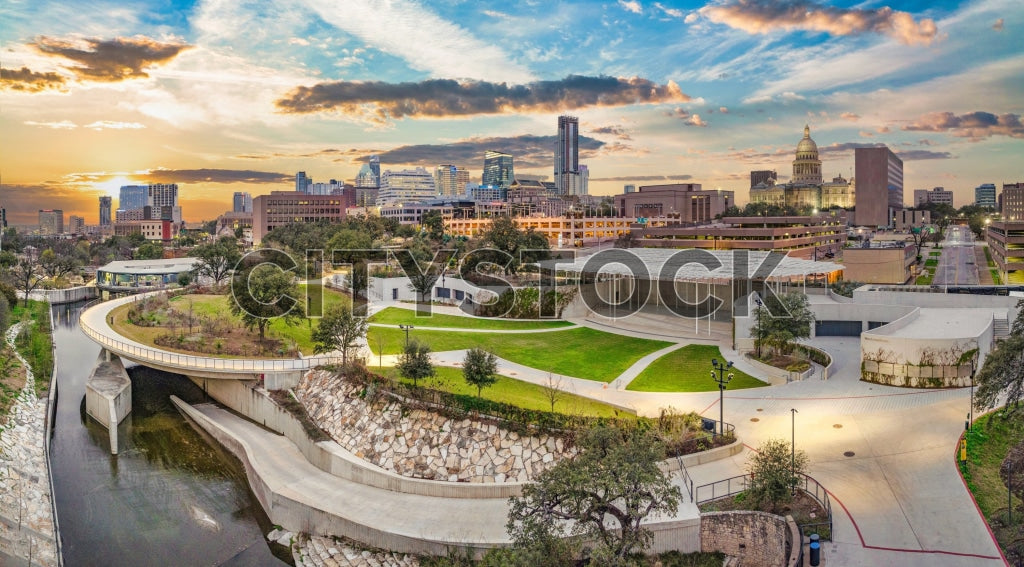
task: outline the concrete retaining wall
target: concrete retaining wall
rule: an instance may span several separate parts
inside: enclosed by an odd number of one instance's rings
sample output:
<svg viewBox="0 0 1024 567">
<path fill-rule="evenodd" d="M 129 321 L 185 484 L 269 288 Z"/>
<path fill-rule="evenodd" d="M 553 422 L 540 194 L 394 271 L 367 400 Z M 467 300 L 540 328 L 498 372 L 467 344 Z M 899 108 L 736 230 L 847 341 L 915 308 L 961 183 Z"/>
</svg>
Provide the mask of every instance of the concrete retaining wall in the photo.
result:
<svg viewBox="0 0 1024 567">
<path fill-rule="evenodd" d="M 803 380 L 811 377 L 814 372 L 813 366 L 802 372 L 790 371 L 763 363 L 755 359 L 748 354 L 745 358 L 745 362 L 755 367 L 761 374 L 757 374 L 759 378 L 767 378 L 770 383 L 775 385 L 792 381 Z"/>
<path fill-rule="evenodd" d="M 36 290 L 29 294 L 30 299 L 41 301 L 47 301 L 52 305 L 78 302 L 84 300 L 99 298 L 99 290 L 94 286 L 80 286 L 71 288 L 56 290 Z M 18 297 L 24 298 L 24 292 L 18 291 Z"/>
<path fill-rule="evenodd" d="M 669 551 L 676 550 L 682 553 L 693 553 L 701 551 L 701 519 L 697 518 L 667 521 L 644 525 L 653 533 L 653 539 L 646 551 L 652 554 L 663 553 Z"/>
<path fill-rule="evenodd" d="M 729 512 L 710 512 L 701 514 L 700 527 L 701 552 L 721 552 L 730 556 L 738 557 L 740 565 L 756 565 L 762 567 L 785 567 L 796 565 L 802 543 L 799 539 L 799 532 L 791 518 L 784 518 L 763 512 L 755 511 L 733 511 Z"/>
</svg>

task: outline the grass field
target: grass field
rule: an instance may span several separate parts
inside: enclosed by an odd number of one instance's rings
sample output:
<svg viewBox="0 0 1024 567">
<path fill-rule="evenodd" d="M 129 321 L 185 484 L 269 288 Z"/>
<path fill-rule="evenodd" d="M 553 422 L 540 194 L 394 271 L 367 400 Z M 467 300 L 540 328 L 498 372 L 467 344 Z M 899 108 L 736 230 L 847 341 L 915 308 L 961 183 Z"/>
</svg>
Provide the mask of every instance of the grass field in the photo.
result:
<svg viewBox="0 0 1024 567">
<path fill-rule="evenodd" d="M 415 311 L 396 307 L 389 307 L 374 315 L 368 320 L 372 323 L 396 325 L 401 324 L 410 324 L 415 326 L 491 330 L 529 330 L 554 328 L 572 326 L 570 322 L 557 320 L 543 321 L 498 320 L 475 317 L 440 314 L 432 314 L 428 317 L 416 317 Z"/>
<path fill-rule="evenodd" d="M 30 300 L 27 307 L 22 306 L 22 301 L 12 308 L 11 322 L 22 321 L 27 325 L 18 336 L 15 343 L 18 350 L 27 361 L 32 369 L 35 378 L 34 387 L 37 395 L 41 395 L 48 390 L 54 366 L 54 360 L 52 330 L 50 323 L 50 306 L 48 302 Z"/>
<path fill-rule="evenodd" d="M 934 275 L 932 270 L 925 270 L 922 274 L 917 277 L 915 283 L 917 285 L 931 285 Z"/>
<path fill-rule="evenodd" d="M 493 385 L 482 390 L 482 398 L 532 410 L 551 411 L 550 398 L 545 387 L 506 376 L 499 376 L 498 381 Z M 564 414 L 601 417 L 624 417 L 632 414 L 601 402 L 563 392 L 556 395 L 555 412 Z M 436 377 L 419 383 L 429 387 L 456 394 L 477 396 L 476 388 L 466 383 L 461 368 L 445 367 L 435 367 Z M 395 367 L 370 367 L 382 374 L 411 384 L 411 380 L 400 378 Z"/>
<path fill-rule="evenodd" d="M 635 379 L 627 386 L 626 390 L 653 392 L 689 392 L 710 391 L 718 389 L 717 383 L 710 376 L 712 358 L 723 362 L 724 358 L 717 346 L 691 344 L 676 350 L 660 358 L 650 365 Z M 728 384 L 729 390 L 759 387 L 769 385 L 735 368 L 731 370 L 735 377 Z"/>
<path fill-rule="evenodd" d="M 436 352 L 480 347 L 504 359 L 544 371 L 570 376 L 606 382 L 612 381 L 643 356 L 668 346 L 672 343 L 623 336 L 581 327 L 548 333 L 499 334 L 412 330 L 410 338 L 426 343 Z M 404 332 L 399 329 L 375 327 L 368 332 L 368 342 L 375 355 L 380 349 L 385 354 L 399 354 L 404 346 Z"/>
<path fill-rule="evenodd" d="M 930 253 L 929 251 L 929 256 L 941 256 L 941 252 L 939 251 L 931 251 Z"/>
<path fill-rule="evenodd" d="M 925 261 L 925 267 L 927 267 L 932 268 L 937 267 L 939 260 L 930 258 Z"/>
<path fill-rule="evenodd" d="M 1008 551 L 1009 546 L 1019 538 L 1019 532 L 1024 526 L 1024 508 L 1021 501 L 1015 495 L 1012 499 L 1014 513 L 1012 526 L 1007 527 L 1007 488 L 999 473 L 1001 463 L 1011 449 L 1024 441 L 1024 415 L 1019 414 L 1005 420 L 996 412 L 977 419 L 971 431 L 967 433 L 968 448 L 966 464 L 961 464 L 961 472 L 981 511 L 1004 551 Z M 1024 471 L 1015 471 L 1015 475 L 1024 475 Z M 1014 485 L 1021 481 L 1015 478 Z"/>
</svg>

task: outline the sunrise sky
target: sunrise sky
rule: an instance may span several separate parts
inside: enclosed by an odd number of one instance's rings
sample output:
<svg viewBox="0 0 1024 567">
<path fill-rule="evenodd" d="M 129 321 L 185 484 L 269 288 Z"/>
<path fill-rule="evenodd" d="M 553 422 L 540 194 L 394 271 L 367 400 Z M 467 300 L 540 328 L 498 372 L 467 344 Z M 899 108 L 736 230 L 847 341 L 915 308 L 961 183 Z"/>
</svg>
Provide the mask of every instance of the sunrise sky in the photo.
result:
<svg viewBox="0 0 1024 567">
<path fill-rule="evenodd" d="M 978 184 L 1024 181 L 1024 13 L 1019 0 L 878 2 L 725 0 L 706 3 L 627 1 L 582 2 L 281 0 L 160 0 L 145 2 L 6 0 L 0 4 L 0 200 L 13 224 L 36 224 L 38 208 L 59 208 L 97 223 L 98 195 L 116 195 L 120 184 L 178 182 L 186 221 L 210 220 L 229 208 L 233 191 L 292 190 L 294 172 L 304 170 L 317 181 L 352 180 L 367 155 L 380 154 L 382 169 L 449 163 L 466 166 L 478 182 L 486 148 L 513 153 L 517 172 L 550 178 L 557 115 L 568 112 L 580 117 L 582 161 L 590 167 L 592 194 L 621 193 L 622 185 L 684 180 L 737 191 L 739 201 L 746 202 L 750 169 L 778 169 L 780 180 L 789 176 L 794 148 L 807 122 L 820 149 L 825 177 L 850 174 L 857 145 L 886 143 L 904 158 L 907 200 L 914 189 L 943 186 L 956 192 L 956 205 L 969 203 Z"/>
</svg>

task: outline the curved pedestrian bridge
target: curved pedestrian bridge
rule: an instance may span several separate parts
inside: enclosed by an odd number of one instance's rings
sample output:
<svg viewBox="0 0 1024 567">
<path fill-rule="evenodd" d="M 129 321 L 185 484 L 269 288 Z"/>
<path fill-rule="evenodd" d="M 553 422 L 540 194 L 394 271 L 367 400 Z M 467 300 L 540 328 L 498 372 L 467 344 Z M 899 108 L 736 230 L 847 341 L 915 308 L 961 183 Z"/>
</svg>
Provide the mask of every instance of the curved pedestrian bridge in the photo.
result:
<svg viewBox="0 0 1024 567">
<path fill-rule="evenodd" d="M 262 377 L 272 381 L 296 382 L 304 372 L 318 366 L 341 363 L 341 357 L 328 355 L 291 359 L 231 358 L 190 355 L 165 350 L 131 340 L 120 334 L 110 326 L 110 313 L 117 308 L 154 294 L 150 293 L 120 298 L 96 304 L 83 311 L 78 322 L 85 335 L 111 353 L 141 365 L 165 371 L 198 377 L 224 379 L 258 379 Z"/>
</svg>

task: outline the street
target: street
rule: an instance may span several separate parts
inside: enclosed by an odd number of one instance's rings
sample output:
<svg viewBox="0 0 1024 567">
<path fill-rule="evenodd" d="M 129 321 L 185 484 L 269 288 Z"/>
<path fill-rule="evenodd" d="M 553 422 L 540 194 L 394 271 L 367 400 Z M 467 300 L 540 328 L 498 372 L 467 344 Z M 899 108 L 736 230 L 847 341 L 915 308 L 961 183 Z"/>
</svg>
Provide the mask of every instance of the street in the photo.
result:
<svg viewBox="0 0 1024 567">
<path fill-rule="evenodd" d="M 947 227 L 946 238 L 943 242 L 942 254 L 933 279 L 933 285 L 975 285 L 979 283 L 977 267 L 975 263 L 976 257 L 974 247 L 974 235 L 968 227 L 959 225 Z M 927 255 L 924 259 L 928 259 Z"/>
</svg>

